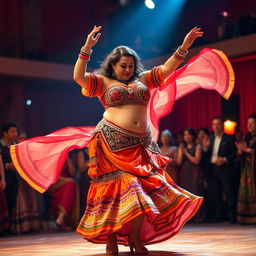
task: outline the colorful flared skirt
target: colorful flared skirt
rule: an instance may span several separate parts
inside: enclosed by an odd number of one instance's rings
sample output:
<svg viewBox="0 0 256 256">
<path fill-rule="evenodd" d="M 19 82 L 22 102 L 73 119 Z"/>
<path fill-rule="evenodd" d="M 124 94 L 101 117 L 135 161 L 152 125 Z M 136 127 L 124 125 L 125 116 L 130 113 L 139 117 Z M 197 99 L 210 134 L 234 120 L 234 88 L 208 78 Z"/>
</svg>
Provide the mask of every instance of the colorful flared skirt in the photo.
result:
<svg viewBox="0 0 256 256">
<path fill-rule="evenodd" d="M 89 145 L 89 156 L 95 160 L 89 170 L 89 174 L 93 179 L 89 190 L 86 210 L 76 231 L 90 242 L 99 243 L 106 243 L 108 235 L 116 231 L 118 244 L 128 245 L 128 238 L 131 228 L 131 220 L 142 214 L 145 215 L 141 229 L 141 239 L 144 244 L 151 244 L 160 242 L 168 239 L 178 233 L 187 220 L 193 217 L 201 205 L 203 198 L 192 194 L 176 185 L 170 177 L 165 171 L 166 166 L 171 161 L 166 156 L 162 155 L 149 133 L 141 134 L 131 132 L 123 129 L 103 119 L 96 128 L 94 135 Z"/>
</svg>

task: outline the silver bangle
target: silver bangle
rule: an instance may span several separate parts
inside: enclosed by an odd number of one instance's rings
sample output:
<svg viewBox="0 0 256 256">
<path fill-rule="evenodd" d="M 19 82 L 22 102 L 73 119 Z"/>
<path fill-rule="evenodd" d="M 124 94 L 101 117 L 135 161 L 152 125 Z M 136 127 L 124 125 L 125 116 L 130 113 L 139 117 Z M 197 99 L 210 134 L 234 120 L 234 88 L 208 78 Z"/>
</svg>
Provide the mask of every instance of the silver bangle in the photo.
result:
<svg viewBox="0 0 256 256">
<path fill-rule="evenodd" d="M 182 51 L 180 45 L 177 50 L 180 51 L 181 54 L 187 55 L 188 54 L 188 50 L 184 51 L 183 49 Z"/>
</svg>

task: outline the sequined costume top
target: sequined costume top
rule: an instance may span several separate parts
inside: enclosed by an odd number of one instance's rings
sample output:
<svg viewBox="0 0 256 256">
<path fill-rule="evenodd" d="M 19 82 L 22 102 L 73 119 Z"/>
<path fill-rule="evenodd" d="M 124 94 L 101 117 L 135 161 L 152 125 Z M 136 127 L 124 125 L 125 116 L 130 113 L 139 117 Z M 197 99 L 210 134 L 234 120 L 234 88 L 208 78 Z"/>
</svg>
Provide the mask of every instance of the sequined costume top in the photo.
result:
<svg viewBox="0 0 256 256">
<path fill-rule="evenodd" d="M 134 81 L 129 85 L 114 83 L 104 90 L 103 89 L 103 82 L 100 76 L 95 75 L 89 72 L 87 75 L 88 82 L 82 88 L 82 95 L 89 97 L 98 97 L 105 108 L 116 106 L 126 105 L 131 104 L 138 104 L 142 105 L 147 106 L 150 99 L 150 90 L 157 87 L 162 86 L 165 82 L 162 76 L 160 67 L 156 67 L 151 70 L 142 73 L 145 79 L 145 84 L 141 82 L 139 78 Z"/>
<path fill-rule="evenodd" d="M 139 82 L 130 87 L 129 87 L 125 85 L 113 85 L 106 89 L 100 99 L 100 100 L 102 104 L 105 108 L 113 106 L 117 106 L 131 104 L 141 104 L 147 106 L 148 103 L 150 98 L 150 94 L 149 90 L 145 85 L 140 82 Z"/>
</svg>

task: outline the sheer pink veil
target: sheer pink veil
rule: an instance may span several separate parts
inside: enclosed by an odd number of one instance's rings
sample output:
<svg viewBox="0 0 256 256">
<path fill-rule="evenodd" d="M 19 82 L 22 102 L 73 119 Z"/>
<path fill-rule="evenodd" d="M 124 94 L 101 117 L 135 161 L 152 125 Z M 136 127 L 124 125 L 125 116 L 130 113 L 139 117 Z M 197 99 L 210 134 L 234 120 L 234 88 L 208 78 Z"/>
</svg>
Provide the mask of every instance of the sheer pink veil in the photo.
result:
<svg viewBox="0 0 256 256">
<path fill-rule="evenodd" d="M 159 132 L 158 124 L 160 119 L 170 113 L 175 101 L 193 91 L 199 88 L 211 90 L 215 90 L 227 99 L 230 95 L 234 86 L 234 73 L 231 65 L 228 59 L 223 52 L 213 49 L 203 49 L 198 55 L 193 58 L 185 65 L 173 73 L 167 80 L 164 86 L 152 90 L 147 112 L 150 127 L 155 141 L 157 141 Z M 18 172 L 32 187 L 40 192 L 44 192 L 49 186 L 57 181 L 69 151 L 83 148 L 87 146 L 93 133 L 94 127 L 67 127 L 49 134 L 45 136 L 41 136 L 29 139 L 19 144 L 11 146 L 11 154 L 13 162 Z"/>
<path fill-rule="evenodd" d="M 188 63 L 181 68 L 175 71 L 167 80 L 164 86 L 152 90 L 147 112 L 148 118 L 153 136 L 156 142 L 158 140 L 159 130 L 158 126 L 160 119 L 170 113 L 173 107 L 175 101 L 195 90 L 199 88 L 216 91 L 225 98 L 228 99 L 230 96 L 234 87 L 234 74 L 233 69 L 226 55 L 221 51 L 214 49 L 205 48 L 197 55 L 189 60 Z"/>
</svg>

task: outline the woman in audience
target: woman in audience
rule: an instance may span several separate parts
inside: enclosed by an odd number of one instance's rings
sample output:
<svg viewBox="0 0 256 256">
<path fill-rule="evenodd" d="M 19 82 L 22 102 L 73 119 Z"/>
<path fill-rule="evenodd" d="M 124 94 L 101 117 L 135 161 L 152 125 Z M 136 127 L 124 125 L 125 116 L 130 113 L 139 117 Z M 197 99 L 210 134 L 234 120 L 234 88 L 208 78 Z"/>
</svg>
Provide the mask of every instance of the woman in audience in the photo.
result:
<svg viewBox="0 0 256 256">
<path fill-rule="evenodd" d="M 178 179 L 178 172 L 177 165 L 175 161 L 177 157 L 178 149 L 177 147 L 173 145 L 173 138 L 172 133 L 168 130 L 163 130 L 161 133 L 160 138 L 161 146 L 160 148 L 161 152 L 173 160 L 167 167 L 166 171 L 167 171 L 173 180 L 176 184 L 179 184 Z"/>
<path fill-rule="evenodd" d="M 180 167 L 180 186 L 188 191 L 192 192 L 194 194 L 198 195 L 202 195 L 203 191 L 203 185 L 202 174 L 200 166 L 201 157 L 202 155 L 201 146 L 195 142 L 196 136 L 195 131 L 191 128 L 186 128 L 183 133 L 184 139 L 184 143 L 180 143 L 178 151 L 177 163 Z M 203 214 L 200 210 L 195 216 L 193 220 L 200 223 L 203 219 Z"/>
<path fill-rule="evenodd" d="M 39 231 L 41 228 L 41 219 L 39 207 L 37 197 L 38 192 L 29 186 L 27 182 L 20 178 L 18 178 L 18 191 L 17 195 L 16 204 L 12 220 L 12 231 L 16 233 L 25 233 L 33 231 Z M 16 143 L 19 143 L 27 139 L 27 136 L 25 132 L 20 132 L 17 137 Z"/>
<path fill-rule="evenodd" d="M 73 177 L 75 176 L 75 168 L 72 160 L 68 157 L 59 177 L 58 181 L 49 188 L 48 191 L 50 195 L 51 201 L 51 207 L 52 211 L 55 216 L 55 223 L 61 228 L 66 231 L 70 231 L 76 227 L 79 221 L 79 191 L 75 181 Z"/>
<path fill-rule="evenodd" d="M 237 218 L 237 222 L 241 224 L 256 224 L 256 115 L 250 115 L 248 118 L 247 125 L 248 133 L 245 138 L 244 142 L 236 142 L 237 150 L 238 148 L 238 153 L 241 157 L 241 174 L 239 190 L 238 197 Z"/>
</svg>

